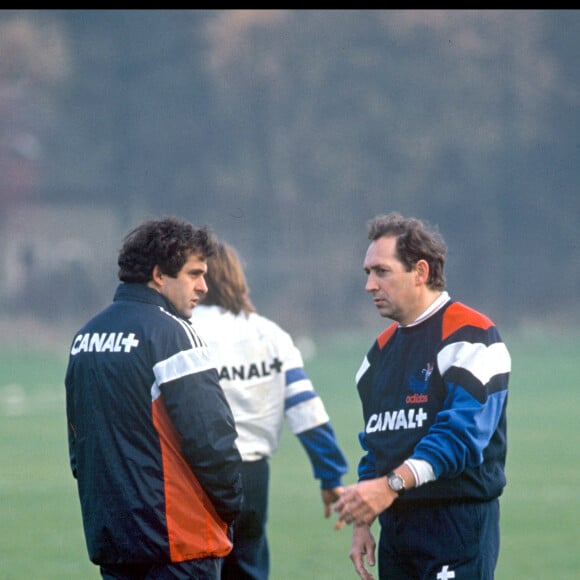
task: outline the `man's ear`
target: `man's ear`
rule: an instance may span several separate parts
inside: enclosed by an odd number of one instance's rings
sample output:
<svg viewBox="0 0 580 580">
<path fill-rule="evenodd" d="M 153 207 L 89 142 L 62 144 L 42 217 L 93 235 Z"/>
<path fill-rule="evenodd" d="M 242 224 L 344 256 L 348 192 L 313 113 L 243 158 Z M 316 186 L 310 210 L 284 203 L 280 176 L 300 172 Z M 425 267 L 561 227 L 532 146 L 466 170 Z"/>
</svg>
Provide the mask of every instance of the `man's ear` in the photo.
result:
<svg viewBox="0 0 580 580">
<path fill-rule="evenodd" d="M 425 285 L 429 277 L 429 265 L 427 261 L 421 258 L 416 264 L 416 269 L 417 277 L 418 281 L 421 281 Z"/>
<path fill-rule="evenodd" d="M 164 275 L 161 271 L 159 266 L 155 265 L 152 272 L 152 278 L 151 283 L 156 289 L 160 289 L 164 284 Z"/>
</svg>

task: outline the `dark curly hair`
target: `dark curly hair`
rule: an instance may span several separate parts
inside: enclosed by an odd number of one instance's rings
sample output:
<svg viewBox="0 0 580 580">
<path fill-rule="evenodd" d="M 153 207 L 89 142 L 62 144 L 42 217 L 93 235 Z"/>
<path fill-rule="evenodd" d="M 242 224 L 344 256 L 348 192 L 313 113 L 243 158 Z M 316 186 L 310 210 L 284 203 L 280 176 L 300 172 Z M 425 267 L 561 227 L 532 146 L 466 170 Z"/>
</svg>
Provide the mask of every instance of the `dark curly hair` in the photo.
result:
<svg viewBox="0 0 580 580">
<path fill-rule="evenodd" d="M 376 216 L 368 222 L 368 239 L 374 241 L 382 237 L 396 237 L 396 247 L 397 257 L 405 267 L 406 271 L 410 271 L 419 260 L 425 260 L 429 266 L 429 275 L 426 286 L 436 290 L 444 290 L 446 283 L 444 271 L 445 258 L 447 247 L 441 235 L 435 230 L 429 230 L 421 220 L 414 218 L 405 218 L 397 213 Z"/>
<path fill-rule="evenodd" d="M 189 223 L 171 216 L 156 220 L 147 220 L 126 235 L 118 259 L 118 276 L 121 281 L 129 283 L 141 283 L 145 284 L 151 280 L 154 267 L 158 265 L 162 273 L 175 278 L 192 253 L 206 260 L 215 253 L 216 245 L 216 239 L 207 226 L 197 228 Z"/>
</svg>

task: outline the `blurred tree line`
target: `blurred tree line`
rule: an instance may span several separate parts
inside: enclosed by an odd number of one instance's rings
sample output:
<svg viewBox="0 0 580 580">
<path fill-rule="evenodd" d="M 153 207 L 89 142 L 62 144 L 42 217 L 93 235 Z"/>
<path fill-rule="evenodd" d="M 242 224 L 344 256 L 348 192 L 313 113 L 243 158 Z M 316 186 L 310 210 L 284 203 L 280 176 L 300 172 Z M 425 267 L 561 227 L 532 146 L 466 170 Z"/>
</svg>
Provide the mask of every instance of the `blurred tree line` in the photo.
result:
<svg viewBox="0 0 580 580">
<path fill-rule="evenodd" d="M 363 256 L 367 246 L 366 222 L 376 214 L 392 211 L 417 216 L 440 228 L 448 244 L 448 287 L 453 296 L 483 310 L 504 325 L 529 320 L 578 321 L 579 256 L 578 227 L 580 212 L 579 180 L 580 10 L 69 10 L 0 10 L 0 206 L 3 214 L 22 203 L 75 204 L 109 207 L 126 231 L 144 216 L 175 214 L 199 224 L 209 224 L 220 235 L 237 246 L 245 260 L 253 298 L 259 309 L 295 331 L 345 329 L 376 321 L 377 315 L 364 290 Z M 27 308 L 42 313 L 42 304 L 27 304 Z"/>
</svg>

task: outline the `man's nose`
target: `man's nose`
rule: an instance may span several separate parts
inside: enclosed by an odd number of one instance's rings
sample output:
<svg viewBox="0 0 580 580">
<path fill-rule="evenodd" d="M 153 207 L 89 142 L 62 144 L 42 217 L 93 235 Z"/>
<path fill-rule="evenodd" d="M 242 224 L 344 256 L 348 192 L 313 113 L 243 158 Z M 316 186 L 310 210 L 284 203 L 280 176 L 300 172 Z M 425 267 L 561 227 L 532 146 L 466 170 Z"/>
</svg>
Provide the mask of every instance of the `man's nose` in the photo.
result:
<svg viewBox="0 0 580 580">
<path fill-rule="evenodd" d="M 369 274 L 366 281 L 365 287 L 365 291 L 370 292 L 376 291 L 378 287 L 375 280 L 373 275 Z"/>
<path fill-rule="evenodd" d="M 201 276 L 198 280 L 196 285 L 195 287 L 196 291 L 206 294 L 208 290 L 207 284 L 204 276 Z"/>
</svg>

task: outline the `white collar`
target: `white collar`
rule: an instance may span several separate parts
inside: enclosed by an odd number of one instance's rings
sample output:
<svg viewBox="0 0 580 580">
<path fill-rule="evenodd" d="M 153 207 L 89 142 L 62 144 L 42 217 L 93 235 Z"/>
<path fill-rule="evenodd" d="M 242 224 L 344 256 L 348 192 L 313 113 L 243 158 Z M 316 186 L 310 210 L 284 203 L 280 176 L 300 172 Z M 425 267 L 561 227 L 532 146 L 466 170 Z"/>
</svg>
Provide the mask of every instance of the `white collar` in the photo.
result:
<svg viewBox="0 0 580 580">
<path fill-rule="evenodd" d="M 420 315 L 410 324 L 403 326 L 406 328 L 414 326 L 419 324 L 431 316 L 446 304 L 450 299 L 450 297 L 447 291 L 443 291 L 435 301 Z"/>
</svg>

